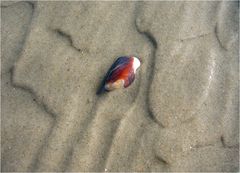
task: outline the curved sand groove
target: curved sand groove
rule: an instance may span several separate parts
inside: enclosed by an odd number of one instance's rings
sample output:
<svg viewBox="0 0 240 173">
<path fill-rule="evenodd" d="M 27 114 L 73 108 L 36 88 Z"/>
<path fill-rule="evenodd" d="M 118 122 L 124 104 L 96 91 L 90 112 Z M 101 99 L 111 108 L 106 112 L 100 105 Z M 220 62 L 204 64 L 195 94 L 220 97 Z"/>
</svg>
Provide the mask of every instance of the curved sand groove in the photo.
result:
<svg viewBox="0 0 240 173">
<path fill-rule="evenodd" d="M 150 52 L 144 58 L 143 64 L 141 67 L 141 82 L 139 87 L 139 91 L 134 103 L 133 107 L 126 113 L 126 117 L 122 120 L 117 132 L 113 140 L 113 142 L 106 164 L 105 169 L 109 171 L 127 171 L 130 169 L 137 171 L 149 171 L 148 164 L 148 160 L 153 157 L 151 154 L 155 155 L 151 151 L 146 158 L 146 155 L 141 156 L 142 158 L 142 162 L 134 163 L 134 159 L 136 159 L 138 152 L 142 145 L 139 145 L 146 130 L 145 127 L 152 124 L 153 125 L 156 123 L 160 125 L 159 122 L 156 121 L 149 108 L 148 97 L 149 89 L 151 85 L 152 76 L 152 72 L 154 68 L 154 64 L 155 52 L 157 45 L 154 39 L 149 32 L 141 32 L 137 26 L 136 21 L 138 14 L 140 10 L 138 3 L 135 8 L 135 18 L 134 22 L 136 29 L 143 37 L 148 44 L 149 48 L 144 51 Z M 135 126 L 135 128 L 129 128 L 133 130 L 129 130 L 128 126 Z M 121 162 L 115 162 L 116 159 L 121 160 Z M 131 138 L 128 137 L 131 136 Z"/>
<path fill-rule="evenodd" d="M 32 4 L 25 2 L 18 2 L 1 9 L 2 18 L 1 25 L 1 46 L 2 50 L 1 55 L 1 92 L 2 90 L 1 101 L 1 133 L 2 131 L 1 140 L 1 170 L 6 172 L 29 171 L 31 163 L 41 146 L 45 136 L 52 125 L 53 121 L 50 114 L 46 113 L 46 109 L 40 105 L 36 104 L 36 99 L 29 90 L 25 90 L 24 88 L 20 88 L 13 83 L 13 67 L 18 58 L 26 39 L 28 32 L 31 28 L 31 23 L 33 12 L 33 8 Z"/>
<path fill-rule="evenodd" d="M 156 55 L 157 43 L 155 39 L 150 32 L 146 31 L 141 31 L 137 23 L 137 18 L 135 21 L 135 25 L 138 32 L 148 39 L 152 46 L 152 53 L 150 57 L 151 57 L 149 61 L 150 61 L 148 67 L 149 74 L 146 74 L 148 80 L 147 85 L 146 98 L 145 97 L 146 103 L 146 104 L 148 115 L 154 122 L 158 124 L 162 127 L 164 127 L 161 122 L 158 121 L 155 116 L 154 116 L 149 104 L 149 93 L 153 78 L 153 71 L 154 71 Z"/>
<path fill-rule="evenodd" d="M 157 50 L 156 54 L 157 58 L 156 59 L 152 89 L 151 105 L 153 112 L 157 119 L 165 126 L 173 126 L 178 123 L 186 121 L 192 118 L 194 114 L 202 104 L 208 92 L 207 88 L 212 80 L 209 77 L 215 61 L 217 52 L 213 53 L 215 49 L 208 51 L 203 51 L 209 47 L 214 46 L 218 48 L 213 37 L 216 24 L 216 17 L 218 13 L 218 3 L 194 3 L 190 2 L 184 3 L 172 3 L 166 2 L 161 4 L 157 4 L 147 3 L 143 8 L 143 17 L 139 16 L 139 23 L 141 24 L 142 30 L 151 32 L 157 41 L 161 44 Z M 156 13 L 147 11 L 147 9 L 158 8 L 163 9 L 169 9 L 168 13 L 164 15 L 166 18 L 178 21 L 175 23 L 166 23 L 160 9 Z M 145 24 L 144 22 L 151 17 L 148 15 L 152 15 L 156 16 L 153 22 Z M 215 20 L 209 22 L 205 15 L 207 15 Z M 203 8 L 207 12 L 202 14 Z M 191 21 L 196 21 L 197 24 L 191 23 Z M 209 43 L 208 40 L 212 39 L 214 41 Z M 203 71 L 203 73 L 199 73 L 198 71 Z M 171 8 L 173 4 L 175 8 Z M 200 6 L 198 10 L 197 4 Z M 170 10 L 174 9 L 174 13 Z M 193 15 L 189 15 L 190 11 Z M 201 28 L 201 32 L 197 31 Z M 179 18 L 176 20 L 176 16 Z M 182 28 L 185 32 L 183 33 Z M 210 10 L 215 9 L 215 11 Z"/>
<path fill-rule="evenodd" d="M 3 155 L 4 170 L 43 171 L 191 171 L 237 171 L 239 159 L 236 154 L 238 150 L 238 84 L 237 80 L 238 58 L 238 31 L 236 15 L 239 11 L 234 2 L 138 2 L 38 2 L 34 7 L 34 12 L 32 23 L 21 55 L 15 66 L 13 80 L 14 84 L 32 94 L 40 109 L 53 115 L 54 121 L 37 117 L 41 128 L 46 124 L 46 129 L 30 132 L 30 139 L 34 139 L 34 144 L 26 145 L 17 144 L 13 151 L 7 149 L 7 145 L 14 143 L 10 139 L 6 138 Z M 140 56 L 143 62 L 135 82 L 128 89 L 115 91 L 98 97 L 95 93 L 104 74 L 116 57 L 124 54 Z M 16 155 L 22 158 L 20 164 L 14 161 L 14 152 L 19 153 L 29 149 L 30 153 L 26 156 Z M 7 137 L 11 131 L 10 125 L 6 125 Z M 31 134 L 36 134 L 35 139 Z M 40 141 L 35 140 L 39 137 Z"/>
<path fill-rule="evenodd" d="M 215 30 L 217 38 L 218 38 L 219 42 L 219 43 L 224 50 L 231 50 L 232 48 L 235 44 L 238 39 L 238 31 L 239 29 L 237 25 L 236 24 L 239 20 L 239 9 L 235 7 L 239 6 L 239 3 L 236 1 L 234 1 L 229 3 L 227 2 L 222 2 L 220 5 L 218 15 L 218 19 Z M 232 27 L 227 27 L 227 26 L 231 26 Z"/>
<path fill-rule="evenodd" d="M 158 155 L 166 159 L 167 163 L 171 164 L 170 170 L 177 171 L 181 167 L 179 163 L 180 157 L 176 157 L 176 154 L 185 153 L 190 151 L 195 147 L 213 145 L 217 144 L 216 149 L 220 144 L 224 130 L 222 130 L 222 120 L 225 125 L 224 116 L 224 110 L 226 102 L 229 99 L 222 88 L 227 88 L 223 81 L 230 77 L 225 69 L 229 69 L 231 65 L 227 65 L 226 54 L 215 31 L 217 20 L 210 25 L 199 22 L 202 18 L 195 21 L 203 25 L 196 30 L 207 25 L 206 34 L 201 34 L 197 36 L 183 36 L 186 38 L 181 38 L 181 30 L 172 35 L 180 39 L 170 38 L 164 43 L 160 41 L 164 39 L 166 33 L 173 33 L 170 31 L 158 31 L 161 26 L 161 22 L 156 22 L 144 24 L 144 17 L 149 15 L 144 15 L 143 19 L 138 19 L 142 22 L 143 29 L 152 32 L 157 42 L 163 43 L 157 51 L 156 68 L 154 75 L 154 82 L 152 86 L 152 107 L 154 114 L 165 125 L 171 128 L 161 129 L 155 134 L 159 137 L 155 150 Z M 228 152 L 221 155 L 216 167 L 208 168 L 204 168 L 207 170 L 221 169 L 231 170 L 235 170 L 234 166 L 231 168 L 224 165 L 221 167 L 220 165 L 225 162 L 232 162 L 228 158 Z M 182 14 L 185 15 L 184 13 L 189 11 L 197 14 L 196 10 L 192 10 L 196 4 L 192 3 L 184 4 L 176 3 L 176 11 L 178 4 L 181 12 L 181 8 L 185 9 Z M 203 169 L 205 163 L 201 162 L 195 168 L 193 165 L 187 169 L 186 167 L 182 170 L 195 171 L 199 168 Z M 219 8 L 215 8 L 216 10 L 210 12 L 210 16 L 217 17 Z M 180 26 L 186 30 L 188 26 L 185 18 L 178 20 L 187 26 Z M 158 12 L 161 13 L 159 8 L 163 8 L 167 9 L 171 3 L 167 3 L 158 8 Z M 236 111 L 232 108 L 230 115 L 233 117 L 237 117 Z M 231 150 L 230 158 L 238 159 Z M 167 18 L 176 17 L 170 13 Z M 150 15 L 160 16 L 151 11 Z M 186 15 L 194 20 L 194 15 Z M 182 123 L 189 119 L 193 121 L 187 121 L 185 126 Z M 189 33 L 192 34 L 194 29 L 191 28 Z M 175 23 L 176 27 L 172 29 L 173 31 L 179 26 Z M 226 151 L 221 146 L 219 150 Z M 143 9 L 152 9 L 150 6 Z M 235 134 L 235 139 L 238 139 L 238 135 Z M 227 124 L 228 128 L 231 127 L 231 124 Z M 236 125 L 231 128 L 236 130 Z M 201 2 L 200 5 L 208 5 Z M 200 14 L 208 14 L 202 11 Z M 191 159 L 199 159 L 192 156 Z M 145 3 L 146 6 L 153 5 Z M 236 91 L 232 94 L 236 96 Z M 218 4 L 212 5 L 218 7 Z M 205 6 L 203 9 L 208 10 Z M 157 52 L 161 49 L 161 53 Z M 235 66 L 232 63 L 231 67 Z"/>
</svg>

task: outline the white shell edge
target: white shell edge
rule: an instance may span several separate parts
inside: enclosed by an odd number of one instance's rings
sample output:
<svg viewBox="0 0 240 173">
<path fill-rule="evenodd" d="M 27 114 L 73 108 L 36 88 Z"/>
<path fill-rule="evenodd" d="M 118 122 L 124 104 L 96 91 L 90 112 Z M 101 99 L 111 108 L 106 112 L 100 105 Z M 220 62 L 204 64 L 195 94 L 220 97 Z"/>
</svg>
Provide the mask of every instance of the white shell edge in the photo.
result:
<svg viewBox="0 0 240 173">
<path fill-rule="evenodd" d="M 133 57 L 133 64 L 134 74 L 138 68 L 139 68 L 141 64 L 140 61 L 137 57 Z"/>
</svg>

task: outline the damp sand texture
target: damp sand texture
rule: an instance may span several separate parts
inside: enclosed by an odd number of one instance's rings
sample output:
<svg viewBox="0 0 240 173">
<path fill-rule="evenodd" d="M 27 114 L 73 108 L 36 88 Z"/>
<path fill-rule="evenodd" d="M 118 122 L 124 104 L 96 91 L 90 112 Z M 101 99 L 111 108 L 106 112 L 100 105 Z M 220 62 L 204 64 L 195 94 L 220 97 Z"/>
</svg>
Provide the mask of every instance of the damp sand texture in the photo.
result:
<svg viewBox="0 0 240 173">
<path fill-rule="evenodd" d="M 177 171 L 239 171 L 239 125 L 238 74 L 239 60 L 238 49 L 239 35 L 238 2 L 136 2 L 34 2 L 2 2 L 1 2 L 1 144 L 1 171 L 21 172 L 80 171 Z M 134 55 L 141 58 L 142 64 L 132 85 L 126 89 L 121 89 L 98 96 L 96 92 L 107 70 L 116 58 L 125 55 Z"/>
</svg>

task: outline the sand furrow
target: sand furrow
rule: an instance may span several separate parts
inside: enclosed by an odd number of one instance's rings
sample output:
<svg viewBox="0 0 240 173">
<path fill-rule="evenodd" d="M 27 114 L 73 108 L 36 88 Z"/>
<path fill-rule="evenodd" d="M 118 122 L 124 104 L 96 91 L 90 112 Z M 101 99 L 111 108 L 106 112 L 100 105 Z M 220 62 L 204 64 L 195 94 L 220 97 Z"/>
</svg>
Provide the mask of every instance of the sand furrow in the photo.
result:
<svg viewBox="0 0 240 173">
<path fill-rule="evenodd" d="M 16 84 L 13 79 L 14 77 L 14 64 L 18 61 L 30 31 L 34 10 L 32 3 L 24 2 L 18 2 L 1 9 L 1 16 L 5 19 L 1 21 L 1 35 L 2 33 L 1 42 L 2 40 L 1 48 L 5 50 L 1 52 L 1 60 L 2 64 L 1 69 L 1 80 L 5 82 L 1 83 L 2 98 L 1 107 L 1 132 L 3 132 L 1 138 L 1 148 L 2 159 L 1 171 L 21 171 L 25 172 L 31 170 L 31 163 L 42 144 L 42 142 L 50 129 L 53 121 L 50 114 L 46 112 L 44 106 L 39 106 L 36 102 L 36 98 L 33 92 L 27 88 L 24 88 Z"/>
</svg>

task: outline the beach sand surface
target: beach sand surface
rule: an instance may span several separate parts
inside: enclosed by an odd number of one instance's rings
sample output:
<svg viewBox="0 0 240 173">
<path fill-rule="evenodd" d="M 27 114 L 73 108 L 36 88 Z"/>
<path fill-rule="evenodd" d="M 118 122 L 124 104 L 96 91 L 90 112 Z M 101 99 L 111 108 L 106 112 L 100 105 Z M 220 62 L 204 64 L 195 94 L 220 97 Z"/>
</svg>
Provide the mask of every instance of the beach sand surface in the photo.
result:
<svg viewBox="0 0 240 173">
<path fill-rule="evenodd" d="M 239 2 L 155 2 L 88 2 L 84 1 L 60 2 L 1 2 L 1 132 L 1 171 L 20 172 L 38 172 L 121 171 L 154 171 L 158 172 L 175 171 L 213 171 L 217 172 L 228 171 L 239 171 L 239 85 L 238 81 L 239 71 Z M 106 72 L 118 56 L 133 55 L 141 58 L 142 64 L 137 73 L 134 83 L 127 89 L 121 89 L 100 95 L 95 95 Z"/>
</svg>

